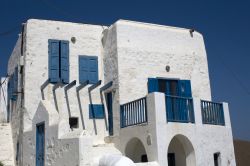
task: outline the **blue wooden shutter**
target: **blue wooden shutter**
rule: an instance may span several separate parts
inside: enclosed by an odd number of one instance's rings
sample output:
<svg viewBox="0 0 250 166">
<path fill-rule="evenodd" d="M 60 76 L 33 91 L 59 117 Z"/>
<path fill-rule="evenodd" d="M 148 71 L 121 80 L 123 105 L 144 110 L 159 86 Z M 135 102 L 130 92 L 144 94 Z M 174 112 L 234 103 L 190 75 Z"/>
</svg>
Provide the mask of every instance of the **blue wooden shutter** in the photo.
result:
<svg viewBox="0 0 250 166">
<path fill-rule="evenodd" d="M 103 119 L 104 117 L 104 108 L 103 110 L 104 106 L 101 104 L 89 104 L 89 118 L 92 119 Z"/>
<path fill-rule="evenodd" d="M 60 41 L 60 66 L 61 64 L 60 69 L 61 81 L 64 83 L 69 83 L 69 42 L 67 41 Z"/>
<path fill-rule="evenodd" d="M 93 56 L 89 57 L 88 58 L 88 76 L 89 82 L 90 84 L 94 84 L 98 82 L 98 58 L 96 57 L 91 57 Z"/>
<path fill-rule="evenodd" d="M 188 116 L 188 111 L 191 111 L 189 107 L 190 107 L 189 102 L 188 104 L 186 100 L 180 100 L 179 102 L 178 100 L 179 114 L 179 119 L 184 121 L 188 121 L 189 119 L 192 120 L 193 118 L 193 117 L 190 113 Z M 191 85 L 190 80 L 179 80 L 178 83 L 178 95 L 182 97 L 192 97 L 191 90 Z"/>
<path fill-rule="evenodd" d="M 60 81 L 59 72 L 59 40 L 53 40 L 49 39 L 49 50 L 48 48 L 49 54 L 49 78 L 51 83 L 56 83 Z"/>
<path fill-rule="evenodd" d="M 178 92 L 179 96 L 186 97 L 192 97 L 191 87 L 191 83 L 190 80 L 179 80 L 178 83 Z"/>
<path fill-rule="evenodd" d="M 158 92 L 158 80 L 155 78 L 148 78 L 148 93 L 154 92 Z"/>
<path fill-rule="evenodd" d="M 79 82 L 82 83 L 83 83 L 88 80 L 88 57 L 86 56 L 79 56 Z"/>
</svg>

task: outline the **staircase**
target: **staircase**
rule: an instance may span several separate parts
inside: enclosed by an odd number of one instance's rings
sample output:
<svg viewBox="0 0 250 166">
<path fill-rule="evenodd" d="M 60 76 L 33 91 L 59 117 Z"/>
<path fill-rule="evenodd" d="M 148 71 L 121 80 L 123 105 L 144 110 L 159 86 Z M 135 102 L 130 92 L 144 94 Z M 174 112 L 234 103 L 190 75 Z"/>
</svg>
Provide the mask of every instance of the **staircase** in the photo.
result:
<svg viewBox="0 0 250 166">
<path fill-rule="evenodd" d="M 13 147 L 12 134 L 11 127 L 9 123 L 0 123 L 0 160 L 4 166 L 14 166 L 14 156 Z"/>
</svg>

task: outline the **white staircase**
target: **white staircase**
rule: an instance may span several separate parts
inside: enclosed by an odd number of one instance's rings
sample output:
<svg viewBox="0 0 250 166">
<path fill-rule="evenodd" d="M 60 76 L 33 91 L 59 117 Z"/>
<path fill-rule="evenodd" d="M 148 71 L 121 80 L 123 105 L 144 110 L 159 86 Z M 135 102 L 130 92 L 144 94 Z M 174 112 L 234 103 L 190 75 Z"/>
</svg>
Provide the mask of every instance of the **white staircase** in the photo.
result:
<svg viewBox="0 0 250 166">
<path fill-rule="evenodd" d="M 0 123 L 0 160 L 4 165 L 5 166 L 14 166 L 14 158 L 13 145 L 12 136 L 11 125 L 8 123 Z"/>
</svg>

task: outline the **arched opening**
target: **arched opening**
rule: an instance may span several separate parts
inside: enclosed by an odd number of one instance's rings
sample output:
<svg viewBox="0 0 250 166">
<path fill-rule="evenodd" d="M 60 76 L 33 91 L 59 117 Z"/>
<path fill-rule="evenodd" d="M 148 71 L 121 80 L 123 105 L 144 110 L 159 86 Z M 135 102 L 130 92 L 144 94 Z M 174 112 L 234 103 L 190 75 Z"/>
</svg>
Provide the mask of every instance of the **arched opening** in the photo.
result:
<svg viewBox="0 0 250 166">
<path fill-rule="evenodd" d="M 129 158 L 135 163 L 144 162 L 148 162 L 148 160 L 145 148 L 142 142 L 137 138 L 132 138 L 127 144 L 125 150 L 125 155 Z"/>
<path fill-rule="evenodd" d="M 174 136 L 169 145 L 168 150 L 168 166 L 194 166 L 196 165 L 194 148 L 188 138 L 182 135 L 178 135 Z"/>
</svg>

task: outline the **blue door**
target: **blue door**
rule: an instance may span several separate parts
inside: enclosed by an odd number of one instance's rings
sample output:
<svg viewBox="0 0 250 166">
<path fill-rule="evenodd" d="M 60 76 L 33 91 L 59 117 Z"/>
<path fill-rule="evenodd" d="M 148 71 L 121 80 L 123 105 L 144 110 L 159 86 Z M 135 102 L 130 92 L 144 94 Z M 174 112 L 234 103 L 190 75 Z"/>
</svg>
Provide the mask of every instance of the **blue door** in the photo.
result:
<svg viewBox="0 0 250 166">
<path fill-rule="evenodd" d="M 112 109 L 113 111 L 112 106 L 112 92 L 108 93 L 107 94 L 107 102 L 108 116 L 108 121 L 109 135 L 113 135 L 113 114 Z"/>
<path fill-rule="evenodd" d="M 36 166 L 44 166 L 44 146 L 45 134 L 44 129 L 45 131 L 44 123 L 40 124 L 38 124 L 36 128 Z"/>
</svg>

